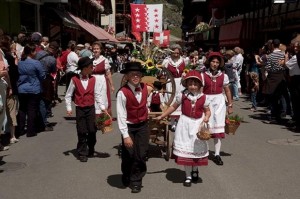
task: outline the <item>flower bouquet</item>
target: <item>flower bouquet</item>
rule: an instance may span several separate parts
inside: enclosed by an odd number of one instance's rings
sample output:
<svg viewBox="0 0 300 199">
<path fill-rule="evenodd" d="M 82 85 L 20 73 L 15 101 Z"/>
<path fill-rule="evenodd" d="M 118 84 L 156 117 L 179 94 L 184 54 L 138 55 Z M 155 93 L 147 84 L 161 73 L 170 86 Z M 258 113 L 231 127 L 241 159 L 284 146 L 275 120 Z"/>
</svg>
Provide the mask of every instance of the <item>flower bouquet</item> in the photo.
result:
<svg viewBox="0 0 300 199">
<path fill-rule="evenodd" d="M 195 31 L 198 32 L 203 32 L 208 31 L 210 27 L 209 24 L 208 24 L 204 22 L 201 22 L 196 26 Z"/>
<path fill-rule="evenodd" d="M 240 124 L 243 120 L 243 118 L 236 114 L 236 115 L 231 116 L 227 116 L 227 118 L 225 120 L 225 133 L 228 134 L 232 134 L 234 135 L 236 131 L 240 125 Z"/>
<path fill-rule="evenodd" d="M 106 133 L 111 131 L 113 130 L 112 125 L 112 119 L 110 115 L 106 112 L 105 112 L 103 113 L 102 113 L 98 115 L 96 115 L 96 125 L 97 129 L 102 131 L 102 133 Z"/>
</svg>

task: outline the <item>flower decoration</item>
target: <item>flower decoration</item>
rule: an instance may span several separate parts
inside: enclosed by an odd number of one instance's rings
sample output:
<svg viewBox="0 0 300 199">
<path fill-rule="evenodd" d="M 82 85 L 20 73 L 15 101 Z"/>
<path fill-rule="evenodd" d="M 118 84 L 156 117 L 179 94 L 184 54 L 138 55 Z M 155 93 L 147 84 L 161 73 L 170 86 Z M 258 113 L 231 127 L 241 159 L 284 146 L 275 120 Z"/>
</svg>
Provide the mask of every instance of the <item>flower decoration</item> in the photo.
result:
<svg viewBox="0 0 300 199">
<path fill-rule="evenodd" d="M 201 22 L 196 26 L 195 31 L 198 32 L 204 32 L 208 30 L 209 30 L 210 27 L 209 24 L 208 24 L 204 22 Z"/>
<path fill-rule="evenodd" d="M 109 113 L 104 113 L 106 112 L 102 113 L 96 116 L 96 125 L 98 129 L 100 129 L 106 126 L 108 126 L 112 125 L 112 118 L 107 114 Z"/>
<path fill-rule="evenodd" d="M 243 120 L 243 118 L 236 114 L 237 115 L 228 116 L 225 121 L 226 124 L 233 124 L 231 123 L 239 125 Z"/>
</svg>

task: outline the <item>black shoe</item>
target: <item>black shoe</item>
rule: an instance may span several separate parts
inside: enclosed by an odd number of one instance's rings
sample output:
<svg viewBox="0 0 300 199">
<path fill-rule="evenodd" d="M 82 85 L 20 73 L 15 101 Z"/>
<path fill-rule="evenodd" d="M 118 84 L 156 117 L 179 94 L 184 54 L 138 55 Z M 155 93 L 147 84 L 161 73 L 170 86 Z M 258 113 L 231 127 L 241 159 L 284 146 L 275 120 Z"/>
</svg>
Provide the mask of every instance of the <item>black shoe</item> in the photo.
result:
<svg viewBox="0 0 300 199">
<path fill-rule="evenodd" d="M 95 154 L 94 156 L 95 152 L 94 150 L 89 150 L 88 155 L 89 158 L 91 158 L 95 157 Z"/>
<path fill-rule="evenodd" d="M 81 162 L 87 162 L 88 161 L 88 157 L 86 156 L 79 156 L 80 163 Z"/>
<path fill-rule="evenodd" d="M 191 187 L 191 182 L 193 181 L 189 178 L 186 178 L 183 184 L 185 187 Z"/>
<path fill-rule="evenodd" d="M 38 135 L 35 133 L 29 133 L 31 134 L 27 133 L 26 136 L 27 137 L 33 137 Z"/>
<path fill-rule="evenodd" d="M 197 182 L 199 178 L 198 173 L 199 173 L 198 170 L 196 171 L 192 171 L 191 174 L 192 178 L 192 182 Z"/>
<path fill-rule="evenodd" d="M 220 156 L 218 155 L 214 157 L 216 158 L 214 160 L 217 165 L 223 165 L 223 162 Z"/>
<path fill-rule="evenodd" d="M 129 177 L 122 175 L 122 182 L 123 186 L 127 187 L 131 184 L 130 183 Z"/>
<path fill-rule="evenodd" d="M 131 190 L 132 188 L 131 193 L 137 193 L 141 192 L 141 186 L 135 185 L 136 186 L 132 186 L 132 187 Z"/>
<path fill-rule="evenodd" d="M 45 131 L 53 131 L 54 130 L 53 127 L 49 126 L 46 126 L 44 130 Z"/>
</svg>

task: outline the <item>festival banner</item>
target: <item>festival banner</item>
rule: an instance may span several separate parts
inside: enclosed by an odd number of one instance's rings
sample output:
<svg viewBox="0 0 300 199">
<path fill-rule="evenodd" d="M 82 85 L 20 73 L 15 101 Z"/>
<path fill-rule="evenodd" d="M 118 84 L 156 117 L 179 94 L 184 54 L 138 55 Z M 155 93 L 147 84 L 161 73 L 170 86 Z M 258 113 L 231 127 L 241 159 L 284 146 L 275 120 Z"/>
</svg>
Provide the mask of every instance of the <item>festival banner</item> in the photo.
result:
<svg viewBox="0 0 300 199">
<path fill-rule="evenodd" d="M 131 8 L 132 33 L 133 32 L 162 32 L 162 28 L 163 20 L 162 22 L 163 8 L 163 4 L 130 4 Z"/>
</svg>

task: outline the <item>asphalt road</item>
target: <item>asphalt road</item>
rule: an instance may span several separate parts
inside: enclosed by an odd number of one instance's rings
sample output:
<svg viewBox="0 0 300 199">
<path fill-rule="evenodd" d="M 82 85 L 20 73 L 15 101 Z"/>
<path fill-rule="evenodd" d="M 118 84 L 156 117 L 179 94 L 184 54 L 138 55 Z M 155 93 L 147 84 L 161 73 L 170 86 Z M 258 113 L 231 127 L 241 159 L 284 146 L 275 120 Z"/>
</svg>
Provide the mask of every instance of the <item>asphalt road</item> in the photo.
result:
<svg viewBox="0 0 300 199">
<path fill-rule="evenodd" d="M 108 134 L 97 133 L 98 141 L 96 145 L 97 157 L 89 159 L 87 163 L 81 163 L 74 157 L 77 139 L 74 118 L 66 118 L 65 103 L 58 104 L 53 110 L 55 117 L 48 119 L 56 124 L 53 132 L 43 132 L 32 138 L 21 137 L 19 143 L 12 145 L 8 151 L 0 152 L 0 199 L 100 199 L 127 199 L 131 198 L 160 199 L 170 198 L 175 199 L 195 198 L 218 199 L 291 199 L 300 198 L 300 163 L 299 159 L 300 149 L 299 133 L 294 133 L 279 125 L 263 124 L 261 119 L 264 115 L 262 107 L 259 111 L 254 113 L 249 110 L 250 104 L 244 97 L 240 101 L 234 103 L 234 111 L 244 117 L 245 121 L 237 131 L 236 135 L 228 135 L 222 143 L 222 158 L 224 162 L 224 166 L 217 166 L 210 160 L 208 166 L 199 168 L 199 174 L 203 181 L 202 183 L 194 184 L 189 188 L 182 186 L 185 175 L 182 167 L 175 164 L 173 160 L 165 161 L 161 156 L 160 149 L 152 144 L 148 166 L 148 171 L 143 181 L 142 193 L 132 194 L 129 189 L 122 186 L 121 181 L 120 161 L 117 149 L 121 139 L 117 127 L 118 123 L 114 122 L 114 131 Z M 121 74 L 114 74 L 113 78 L 116 85 L 120 85 Z M 213 151 L 214 147 L 211 139 L 208 144 Z M 64 88 L 60 87 L 60 93 L 62 98 Z"/>
</svg>

